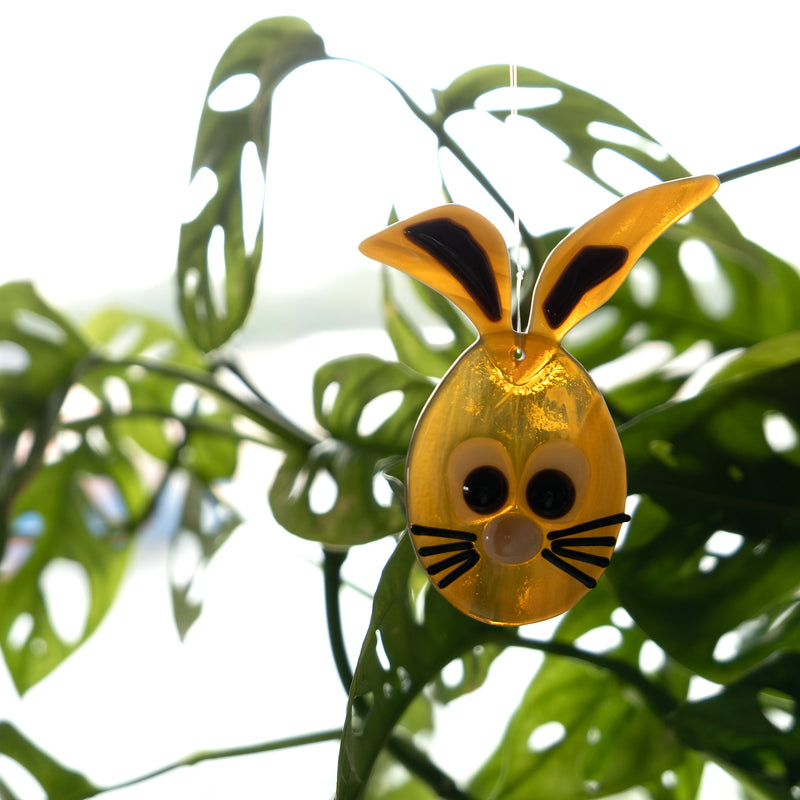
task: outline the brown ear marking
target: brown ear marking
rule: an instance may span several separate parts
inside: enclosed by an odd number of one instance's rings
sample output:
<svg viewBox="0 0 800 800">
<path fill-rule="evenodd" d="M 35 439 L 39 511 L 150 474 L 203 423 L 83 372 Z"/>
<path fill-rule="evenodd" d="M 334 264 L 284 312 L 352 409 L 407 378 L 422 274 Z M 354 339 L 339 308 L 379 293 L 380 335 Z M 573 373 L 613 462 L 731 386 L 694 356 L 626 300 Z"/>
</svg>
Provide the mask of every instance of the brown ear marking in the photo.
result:
<svg viewBox="0 0 800 800">
<path fill-rule="evenodd" d="M 586 246 L 580 250 L 565 269 L 552 288 L 544 301 L 543 308 L 546 321 L 551 329 L 556 330 L 563 324 L 586 293 L 606 280 L 625 265 L 628 255 L 627 248 L 620 246 Z"/>
<path fill-rule="evenodd" d="M 499 322 L 502 318 L 502 308 L 497 284 L 488 255 L 467 229 L 447 218 L 440 218 L 423 221 L 407 227 L 404 232 L 407 238 L 439 262 L 463 287 L 488 319 L 493 322 Z"/>
</svg>

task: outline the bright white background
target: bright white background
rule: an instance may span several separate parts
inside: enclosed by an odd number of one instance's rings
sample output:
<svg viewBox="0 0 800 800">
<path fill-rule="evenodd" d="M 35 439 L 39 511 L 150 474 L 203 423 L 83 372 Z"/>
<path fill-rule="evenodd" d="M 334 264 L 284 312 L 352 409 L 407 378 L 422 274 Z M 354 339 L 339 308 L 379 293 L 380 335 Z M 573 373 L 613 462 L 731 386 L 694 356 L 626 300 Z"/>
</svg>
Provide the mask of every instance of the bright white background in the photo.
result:
<svg viewBox="0 0 800 800">
<path fill-rule="evenodd" d="M 51 301 L 80 315 L 114 301 L 175 317 L 172 278 L 179 225 L 187 212 L 187 184 L 196 128 L 211 71 L 227 44 L 253 21 L 287 13 L 305 17 L 324 38 L 329 53 L 369 64 L 398 82 L 428 109 L 431 87 L 441 88 L 470 67 L 513 61 L 572 83 L 613 103 L 655 136 L 692 173 L 721 171 L 798 145 L 797 64 L 792 2 L 731 3 L 553 2 L 332 2 L 328 1 L 103 3 L 95 2 L 6 4 L 0 16 L 0 281 L 32 277 Z M 245 468 L 238 500 L 256 518 L 226 545 L 207 576 L 205 613 L 183 645 L 178 642 L 169 618 L 167 586 L 157 531 L 139 558 L 140 565 L 102 631 L 56 673 L 19 700 L 0 671 L 0 715 L 100 784 L 118 783 L 199 749 L 247 744 L 341 725 L 345 702 L 327 652 L 316 547 L 293 540 L 264 515 L 265 462 Z M 393 202 L 404 216 L 440 202 L 431 139 L 381 79 L 359 66 L 342 63 L 314 65 L 292 75 L 278 92 L 267 187 L 267 240 L 259 300 L 245 346 L 268 350 L 251 364 L 267 391 L 304 423 L 310 416 L 310 368 L 334 355 L 381 347 L 374 335 L 356 331 L 298 342 L 299 337 L 353 320 L 365 327 L 379 318 L 375 267 L 357 254 L 357 242 L 383 225 Z M 329 797 L 333 790 L 336 746 L 324 746 L 184 770 L 157 781 L 113 794 L 113 798 Z M 597 193 L 576 194 L 569 171 L 551 168 L 546 140 L 532 146 L 490 125 L 481 153 L 534 230 L 579 224 L 605 204 Z M 798 165 L 724 185 L 717 196 L 746 234 L 794 263 L 800 262 L 796 232 Z M 481 737 L 464 740 L 462 720 L 449 728 L 471 755 L 454 759 L 444 743 L 436 757 L 455 774 L 490 750 L 504 717 L 498 712 L 480 720 Z M 370 590 L 390 547 L 382 543 L 353 558 L 348 575 Z M 351 592 L 343 603 L 354 657 L 369 614 L 368 603 Z M 0 775 L 14 781 L 25 800 L 39 795 L 0 758 Z M 497 685 L 533 663 L 508 660 L 498 668 Z M 354 309 L 331 303 L 350 295 Z"/>
</svg>

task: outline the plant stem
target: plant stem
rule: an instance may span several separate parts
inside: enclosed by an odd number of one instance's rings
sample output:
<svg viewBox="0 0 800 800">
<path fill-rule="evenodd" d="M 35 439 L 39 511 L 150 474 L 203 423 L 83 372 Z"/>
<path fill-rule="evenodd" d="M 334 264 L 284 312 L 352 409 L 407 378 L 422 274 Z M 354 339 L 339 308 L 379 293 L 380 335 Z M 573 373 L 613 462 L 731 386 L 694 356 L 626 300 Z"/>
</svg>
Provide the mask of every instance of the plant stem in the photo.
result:
<svg viewBox="0 0 800 800">
<path fill-rule="evenodd" d="M 276 750 L 336 740 L 341 738 L 342 731 L 338 729 L 324 731 L 257 744 L 212 751 L 208 750 L 200 751 L 141 776 L 132 779 L 119 784 L 98 789 L 92 796 L 106 792 L 122 789 L 153 779 L 179 768 L 192 766 L 202 762 L 270 752 Z"/>
<path fill-rule="evenodd" d="M 339 599 L 341 584 L 340 570 L 347 556 L 347 551 L 341 551 L 325 549 L 323 567 L 325 602 L 330 642 L 338 674 L 346 691 L 349 693 L 353 678 L 353 672 L 346 654 L 343 637 Z M 423 781 L 445 800 L 474 800 L 471 796 L 459 789 L 454 780 L 437 766 L 407 738 L 391 734 L 386 745 L 387 751 L 411 773 Z"/>
</svg>

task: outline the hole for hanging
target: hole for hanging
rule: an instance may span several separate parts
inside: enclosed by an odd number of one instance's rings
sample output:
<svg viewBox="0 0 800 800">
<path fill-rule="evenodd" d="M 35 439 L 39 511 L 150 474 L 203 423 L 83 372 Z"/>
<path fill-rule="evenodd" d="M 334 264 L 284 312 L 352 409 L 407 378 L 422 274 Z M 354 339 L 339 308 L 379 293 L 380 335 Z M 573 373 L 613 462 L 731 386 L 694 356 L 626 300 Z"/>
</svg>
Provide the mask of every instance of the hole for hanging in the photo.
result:
<svg viewBox="0 0 800 800">
<path fill-rule="evenodd" d="M 215 88 L 209 95 L 207 99 L 207 104 L 212 110 L 223 113 L 239 110 L 248 106 L 254 101 L 260 89 L 260 79 L 252 73 L 241 73 L 229 77 Z"/>
<path fill-rule="evenodd" d="M 57 637 L 70 646 L 80 641 L 85 633 L 88 617 L 91 597 L 89 579 L 85 568 L 76 561 L 61 558 L 57 558 L 50 561 L 42 571 L 39 577 L 39 585 L 50 622 Z"/>
<path fill-rule="evenodd" d="M 555 721 L 550 721 L 536 727 L 528 739 L 527 744 L 529 750 L 534 753 L 542 753 L 556 746 L 566 738 L 567 732 L 565 727 L 561 722 Z"/>
<path fill-rule="evenodd" d="M 4 340 L 0 342 L 0 374 L 13 375 L 17 375 L 23 373 L 29 368 L 31 361 L 30 356 L 26 348 L 14 341 Z"/>
<path fill-rule="evenodd" d="M 375 433 L 397 410 L 403 401 L 404 395 L 401 390 L 391 390 L 373 398 L 363 406 L 357 425 L 357 432 L 359 436 L 366 437 Z"/>
<path fill-rule="evenodd" d="M 704 242 L 698 239 L 690 239 L 681 243 L 679 250 L 679 262 L 682 270 L 689 283 L 691 291 L 695 301 L 702 312 L 712 319 L 719 320 L 726 318 L 732 312 L 734 305 L 734 295 L 730 282 L 710 247 Z"/>
</svg>

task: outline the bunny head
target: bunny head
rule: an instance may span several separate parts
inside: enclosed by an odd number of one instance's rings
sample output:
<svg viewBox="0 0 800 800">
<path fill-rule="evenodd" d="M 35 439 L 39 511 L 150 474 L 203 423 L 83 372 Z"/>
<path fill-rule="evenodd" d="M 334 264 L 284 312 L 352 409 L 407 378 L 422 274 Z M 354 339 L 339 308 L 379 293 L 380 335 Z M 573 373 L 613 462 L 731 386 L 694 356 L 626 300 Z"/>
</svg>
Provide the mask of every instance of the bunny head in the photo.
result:
<svg viewBox="0 0 800 800">
<path fill-rule="evenodd" d="M 362 242 L 362 253 L 413 276 L 453 301 L 477 327 L 479 338 L 453 365 L 426 403 L 412 437 L 406 467 L 406 511 L 412 540 L 419 560 L 435 587 L 460 611 L 489 623 L 518 625 L 546 619 L 567 611 L 594 586 L 609 563 L 625 513 L 626 477 L 623 450 L 605 402 L 586 371 L 562 348 L 562 338 L 573 326 L 611 297 L 650 242 L 716 191 L 720 181 L 712 175 L 662 183 L 623 198 L 565 238 L 547 258 L 535 285 L 528 332 L 513 331 L 511 315 L 511 278 L 507 247 L 498 230 L 479 214 L 458 205 L 441 206 L 394 225 Z"/>
</svg>

